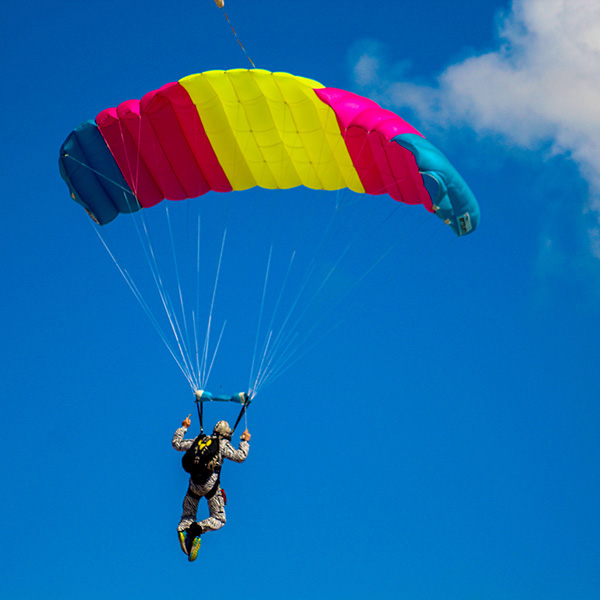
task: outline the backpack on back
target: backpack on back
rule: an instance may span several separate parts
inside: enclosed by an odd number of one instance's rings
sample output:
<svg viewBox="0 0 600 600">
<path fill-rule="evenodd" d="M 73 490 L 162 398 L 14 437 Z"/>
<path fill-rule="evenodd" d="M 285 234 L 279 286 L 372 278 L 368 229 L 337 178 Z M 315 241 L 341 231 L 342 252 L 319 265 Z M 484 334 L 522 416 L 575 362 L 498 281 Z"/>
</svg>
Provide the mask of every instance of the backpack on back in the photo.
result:
<svg viewBox="0 0 600 600">
<path fill-rule="evenodd" d="M 214 473 L 217 467 L 220 451 L 219 436 L 200 434 L 194 441 L 191 447 L 187 450 L 182 458 L 182 465 L 185 471 L 189 473 L 195 483 L 201 484 L 208 480 L 210 476 Z"/>
</svg>

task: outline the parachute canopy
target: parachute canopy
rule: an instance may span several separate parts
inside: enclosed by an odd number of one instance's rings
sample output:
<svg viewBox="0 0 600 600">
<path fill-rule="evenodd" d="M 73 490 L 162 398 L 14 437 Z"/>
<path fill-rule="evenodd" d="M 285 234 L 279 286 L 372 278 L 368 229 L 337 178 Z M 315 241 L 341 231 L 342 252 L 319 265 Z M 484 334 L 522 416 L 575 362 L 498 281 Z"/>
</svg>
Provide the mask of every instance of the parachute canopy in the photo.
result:
<svg viewBox="0 0 600 600">
<path fill-rule="evenodd" d="M 60 149 L 59 167 L 73 198 L 102 226 L 122 214 L 153 206 L 164 199 L 181 200 L 199 196 L 209 191 L 224 192 L 253 188 L 284 189 L 300 186 L 320 190 L 350 189 L 361 194 L 386 194 L 406 204 L 421 204 L 448 224 L 458 236 L 474 231 L 479 221 L 479 209 L 473 193 L 444 155 L 403 119 L 370 100 L 350 92 L 325 87 L 316 81 L 283 73 L 237 69 L 192 75 L 148 93 L 140 100 L 132 100 L 102 111 L 95 120 L 82 123 L 70 134 Z"/>
</svg>

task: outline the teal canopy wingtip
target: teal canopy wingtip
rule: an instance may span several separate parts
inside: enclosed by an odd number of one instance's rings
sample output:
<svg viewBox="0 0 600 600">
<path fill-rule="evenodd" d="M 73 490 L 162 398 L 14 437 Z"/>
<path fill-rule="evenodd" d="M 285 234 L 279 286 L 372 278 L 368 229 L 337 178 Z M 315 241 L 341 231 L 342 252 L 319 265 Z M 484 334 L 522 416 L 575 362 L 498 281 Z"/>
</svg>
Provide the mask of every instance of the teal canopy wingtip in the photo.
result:
<svg viewBox="0 0 600 600">
<path fill-rule="evenodd" d="M 443 153 L 426 139 L 416 134 L 401 134 L 392 139 L 413 154 L 427 190 L 431 198 L 435 214 L 451 227 L 458 237 L 472 232 L 477 228 L 480 218 L 480 211 L 478 203 L 473 193 L 465 181 Z"/>
</svg>

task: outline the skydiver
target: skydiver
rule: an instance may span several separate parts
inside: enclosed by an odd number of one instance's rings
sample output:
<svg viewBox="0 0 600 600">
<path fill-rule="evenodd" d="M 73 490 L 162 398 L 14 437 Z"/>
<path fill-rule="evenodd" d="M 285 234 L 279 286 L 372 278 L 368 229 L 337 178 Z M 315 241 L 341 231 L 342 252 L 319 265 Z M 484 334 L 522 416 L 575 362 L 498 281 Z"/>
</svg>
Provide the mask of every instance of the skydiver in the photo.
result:
<svg viewBox="0 0 600 600">
<path fill-rule="evenodd" d="M 188 489 L 183 502 L 183 512 L 177 529 L 179 542 L 182 550 L 187 555 L 190 562 L 196 559 L 201 543 L 201 534 L 219 529 L 226 524 L 225 508 L 226 498 L 224 493 L 220 486 L 220 474 L 223 458 L 240 463 L 246 459 L 249 449 L 249 442 L 251 435 L 247 429 L 241 434 L 238 450 L 234 448 L 230 442 L 232 434 L 232 430 L 226 421 L 220 421 L 214 426 L 213 435 L 218 436 L 219 444 L 219 450 L 215 460 L 215 470 L 206 478 L 195 479 L 194 475 L 190 477 Z M 185 452 L 193 445 L 194 439 L 184 439 L 184 435 L 191 424 L 190 414 L 173 434 L 172 445 L 176 450 Z M 209 517 L 201 522 L 196 521 L 199 501 L 201 497 L 206 497 L 209 511 Z M 208 393 L 204 392 L 205 398 Z"/>
</svg>

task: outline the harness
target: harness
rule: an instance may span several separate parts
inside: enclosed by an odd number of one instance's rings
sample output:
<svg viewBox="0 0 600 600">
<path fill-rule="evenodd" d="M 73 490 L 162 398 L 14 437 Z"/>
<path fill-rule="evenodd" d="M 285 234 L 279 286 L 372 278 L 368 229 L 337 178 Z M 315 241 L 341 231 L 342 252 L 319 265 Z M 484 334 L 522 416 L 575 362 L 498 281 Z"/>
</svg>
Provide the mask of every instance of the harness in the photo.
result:
<svg viewBox="0 0 600 600">
<path fill-rule="evenodd" d="M 205 498 L 210 499 L 215 496 L 220 486 L 220 476 L 219 476 L 213 487 L 209 491 L 209 492 L 204 495 Z M 191 484 L 188 490 L 187 495 L 197 500 L 198 500 L 203 496 L 191 490 Z"/>
</svg>

